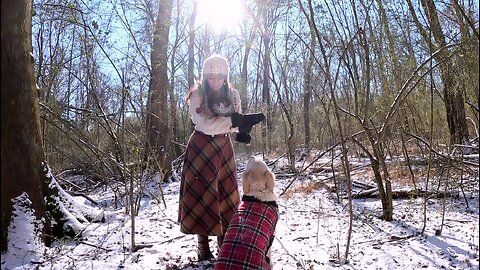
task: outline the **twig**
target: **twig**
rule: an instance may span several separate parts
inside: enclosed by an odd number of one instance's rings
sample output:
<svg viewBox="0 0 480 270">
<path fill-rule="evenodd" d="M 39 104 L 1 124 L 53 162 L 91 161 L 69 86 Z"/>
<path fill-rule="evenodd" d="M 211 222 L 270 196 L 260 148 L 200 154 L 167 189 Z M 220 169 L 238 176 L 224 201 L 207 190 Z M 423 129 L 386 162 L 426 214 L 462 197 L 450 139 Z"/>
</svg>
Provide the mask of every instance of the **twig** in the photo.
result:
<svg viewBox="0 0 480 270">
<path fill-rule="evenodd" d="M 175 237 L 171 239 L 160 242 L 160 244 L 162 244 L 172 242 L 175 240 L 177 240 L 181 238 L 185 237 L 185 235 L 182 235 Z"/>
<path fill-rule="evenodd" d="M 79 243 L 87 245 L 93 247 L 107 251 L 112 251 L 109 249 L 105 248 L 98 245 L 92 244 L 84 241 L 80 241 Z"/>
<path fill-rule="evenodd" d="M 73 191 L 64 190 L 68 193 L 73 196 L 79 196 L 83 197 L 92 203 L 96 206 L 97 206 L 100 204 L 85 194 L 77 192 L 71 192 Z"/>
</svg>

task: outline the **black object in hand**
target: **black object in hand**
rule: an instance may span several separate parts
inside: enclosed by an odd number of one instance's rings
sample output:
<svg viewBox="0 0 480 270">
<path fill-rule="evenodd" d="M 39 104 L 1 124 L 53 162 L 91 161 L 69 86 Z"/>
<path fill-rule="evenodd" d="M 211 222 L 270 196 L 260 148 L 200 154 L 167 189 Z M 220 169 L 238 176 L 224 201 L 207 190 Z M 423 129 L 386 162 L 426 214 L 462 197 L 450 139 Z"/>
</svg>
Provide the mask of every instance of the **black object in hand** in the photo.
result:
<svg viewBox="0 0 480 270">
<path fill-rule="evenodd" d="M 244 115 L 236 113 L 231 114 L 232 124 L 232 128 L 238 127 L 240 132 L 247 133 L 251 131 L 252 127 L 265 119 L 265 115 L 262 113 L 244 114 Z"/>
<path fill-rule="evenodd" d="M 236 113 L 231 114 L 232 123 L 232 127 L 238 127 L 239 132 L 236 136 L 236 141 L 248 144 L 251 140 L 250 132 L 253 126 L 257 124 L 265 119 L 265 115 L 262 113 L 246 114 L 244 115 Z"/>
<path fill-rule="evenodd" d="M 250 134 L 246 133 L 237 133 L 235 140 L 238 142 L 245 143 L 245 144 L 249 144 L 251 140 L 251 138 Z"/>
</svg>

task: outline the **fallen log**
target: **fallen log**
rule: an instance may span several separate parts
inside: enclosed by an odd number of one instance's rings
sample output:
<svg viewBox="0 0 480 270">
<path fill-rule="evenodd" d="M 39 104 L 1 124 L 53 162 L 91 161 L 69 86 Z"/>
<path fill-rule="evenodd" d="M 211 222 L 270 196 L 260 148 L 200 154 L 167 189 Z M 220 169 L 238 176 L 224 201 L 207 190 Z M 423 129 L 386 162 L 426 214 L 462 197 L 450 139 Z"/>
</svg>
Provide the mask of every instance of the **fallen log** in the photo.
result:
<svg viewBox="0 0 480 270">
<path fill-rule="evenodd" d="M 413 190 L 396 190 L 392 191 L 392 199 L 408 199 L 421 197 L 428 196 L 428 198 L 444 198 L 444 196 L 449 197 L 459 197 L 459 191 L 452 191 L 446 192 L 440 191 L 438 192 L 434 191 L 430 191 L 426 192 L 421 190 L 416 191 L 412 189 Z M 352 195 L 352 199 L 373 198 L 378 198 L 379 196 L 378 192 L 378 188 L 375 188 L 367 190 Z"/>
</svg>

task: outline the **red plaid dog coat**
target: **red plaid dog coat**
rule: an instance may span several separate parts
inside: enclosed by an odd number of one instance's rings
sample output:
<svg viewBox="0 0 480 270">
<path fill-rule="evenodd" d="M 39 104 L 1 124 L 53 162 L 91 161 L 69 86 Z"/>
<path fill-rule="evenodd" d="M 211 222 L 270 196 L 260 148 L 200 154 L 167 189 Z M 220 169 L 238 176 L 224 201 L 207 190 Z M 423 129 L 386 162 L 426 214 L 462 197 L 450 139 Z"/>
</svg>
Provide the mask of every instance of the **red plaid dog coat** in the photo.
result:
<svg viewBox="0 0 480 270">
<path fill-rule="evenodd" d="M 279 214 L 277 202 L 263 202 L 253 197 L 244 195 L 240 204 L 237 212 L 232 219 L 226 233 L 222 246 L 215 264 L 215 269 L 221 270 L 230 269 L 270 269 L 270 260 L 267 256 L 268 251 L 274 238 L 275 229 Z"/>
</svg>

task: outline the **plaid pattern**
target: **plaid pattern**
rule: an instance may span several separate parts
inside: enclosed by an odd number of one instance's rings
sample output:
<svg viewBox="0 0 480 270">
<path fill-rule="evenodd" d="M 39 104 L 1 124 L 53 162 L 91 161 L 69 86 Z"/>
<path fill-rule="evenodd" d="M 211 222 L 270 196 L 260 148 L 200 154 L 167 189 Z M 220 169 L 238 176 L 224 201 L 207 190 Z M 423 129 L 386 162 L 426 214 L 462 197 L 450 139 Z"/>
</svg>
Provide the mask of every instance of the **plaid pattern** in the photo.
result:
<svg viewBox="0 0 480 270">
<path fill-rule="evenodd" d="M 186 234 L 198 234 L 216 236 L 223 236 L 239 204 L 239 198 L 236 168 L 232 143 L 229 135 L 221 135 L 211 136 L 195 131 L 190 137 L 184 159 L 183 170 L 181 179 L 178 222 L 180 222 L 180 231 Z"/>
<path fill-rule="evenodd" d="M 215 264 L 215 269 L 221 270 L 230 269 L 270 269 L 269 258 L 267 258 L 267 252 L 273 241 L 275 229 L 279 213 L 277 203 L 272 203 L 245 201 L 245 198 L 241 203 L 227 230 L 222 246 Z"/>
</svg>

